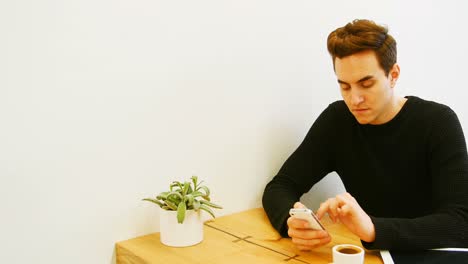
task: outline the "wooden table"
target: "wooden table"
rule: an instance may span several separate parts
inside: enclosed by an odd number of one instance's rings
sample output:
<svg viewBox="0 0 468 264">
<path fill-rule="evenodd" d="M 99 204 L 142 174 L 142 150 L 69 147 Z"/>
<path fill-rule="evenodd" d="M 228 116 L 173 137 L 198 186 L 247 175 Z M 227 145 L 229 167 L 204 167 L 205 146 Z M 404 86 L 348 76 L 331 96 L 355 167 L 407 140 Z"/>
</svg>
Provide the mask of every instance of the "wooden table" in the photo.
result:
<svg viewBox="0 0 468 264">
<path fill-rule="evenodd" d="M 268 220 L 263 208 L 259 208 L 217 218 L 204 224 L 204 240 L 198 245 L 182 248 L 169 247 L 160 243 L 159 233 L 147 235 L 116 243 L 116 254 L 117 264 L 139 264 L 160 263 L 164 264 L 193 263 L 213 264 L 218 263 L 239 263 L 243 264 L 256 263 L 281 263 L 285 264 L 316 263 L 332 263 L 332 257 L 331 248 L 337 244 L 355 244 L 362 247 L 358 237 L 349 232 L 343 225 L 332 223 L 330 219 L 324 218 L 322 222 L 332 236 L 332 242 L 322 247 L 309 251 L 301 251 L 295 248 L 290 238 L 283 238 L 273 229 Z M 365 263 L 383 263 L 379 251 L 366 251 L 365 258 Z"/>
</svg>

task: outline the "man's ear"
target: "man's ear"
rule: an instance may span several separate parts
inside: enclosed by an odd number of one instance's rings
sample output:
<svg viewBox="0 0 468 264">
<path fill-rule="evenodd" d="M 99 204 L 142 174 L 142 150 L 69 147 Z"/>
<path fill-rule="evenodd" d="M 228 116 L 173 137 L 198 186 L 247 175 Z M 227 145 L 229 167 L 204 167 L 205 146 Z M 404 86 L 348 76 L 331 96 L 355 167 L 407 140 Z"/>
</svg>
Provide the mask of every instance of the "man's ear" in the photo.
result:
<svg viewBox="0 0 468 264">
<path fill-rule="evenodd" d="M 400 68 L 398 64 L 396 62 L 391 69 L 389 75 L 391 83 L 391 87 L 394 87 L 400 75 Z"/>
</svg>

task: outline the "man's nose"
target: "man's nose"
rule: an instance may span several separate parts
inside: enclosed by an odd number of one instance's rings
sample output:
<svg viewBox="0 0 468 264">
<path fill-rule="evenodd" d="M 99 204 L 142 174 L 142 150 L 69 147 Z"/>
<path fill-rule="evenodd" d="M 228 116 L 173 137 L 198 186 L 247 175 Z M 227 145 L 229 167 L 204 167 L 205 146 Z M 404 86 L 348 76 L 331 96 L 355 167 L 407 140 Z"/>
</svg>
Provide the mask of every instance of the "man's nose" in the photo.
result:
<svg viewBox="0 0 468 264">
<path fill-rule="evenodd" d="M 353 105 L 358 105 L 364 101 L 364 98 L 362 94 L 358 91 L 355 90 L 351 92 L 351 101 Z"/>
</svg>

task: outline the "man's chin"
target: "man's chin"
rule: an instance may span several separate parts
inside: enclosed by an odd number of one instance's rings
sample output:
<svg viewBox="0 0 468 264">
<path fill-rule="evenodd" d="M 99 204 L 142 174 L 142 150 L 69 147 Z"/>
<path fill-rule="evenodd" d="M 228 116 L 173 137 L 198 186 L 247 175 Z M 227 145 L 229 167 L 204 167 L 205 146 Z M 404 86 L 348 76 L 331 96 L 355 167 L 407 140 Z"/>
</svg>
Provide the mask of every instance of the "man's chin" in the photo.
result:
<svg viewBox="0 0 468 264">
<path fill-rule="evenodd" d="M 370 120 L 367 118 L 359 118 L 355 116 L 356 121 L 360 124 L 362 125 L 366 125 L 370 123 Z"/>
</svg>

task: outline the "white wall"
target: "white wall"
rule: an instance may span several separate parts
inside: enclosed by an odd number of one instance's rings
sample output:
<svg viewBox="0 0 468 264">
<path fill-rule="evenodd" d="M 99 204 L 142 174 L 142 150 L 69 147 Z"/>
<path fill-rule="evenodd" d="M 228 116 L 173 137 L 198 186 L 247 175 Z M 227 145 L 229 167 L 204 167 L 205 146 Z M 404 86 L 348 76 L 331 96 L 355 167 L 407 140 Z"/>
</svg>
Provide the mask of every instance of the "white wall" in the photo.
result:
<svg viewBox="0 0 468 264">
<path fill-rule="evenodd" d="M 158 231 L 157 209 L 139 199 L 164 191 L 170 181 L 188 179 L 193 173 L 204 179 L 213 190 L 213 199 L 225 207 L 218 215 L 259 207 L 263 188 L 299 143 L 316 117 L 330 102 L 340 98 L 326 48 L 326 37 L 330 31 L 355 18 L 369 18 L 388 25 L 398 41 L 402 73 L 398 88 L 403 94 L 417 95 L 449 104 L 456 110 L 464 128 L 468 132 L 468 110 L 464 105 L 466 89 L 467 32 L 468 18 L 464 15 L 468 5 L 463 1 L 272 1 L 209 1 L 107 0 L 59 1 L 5 0 L 0 2 L 0 257 L 4 263 L 113 263 L 115 242 Z M 319 199 L 340 189 L 339 183 L 332 175 L 325 190 L 317 189 Z"/>
</svg>

